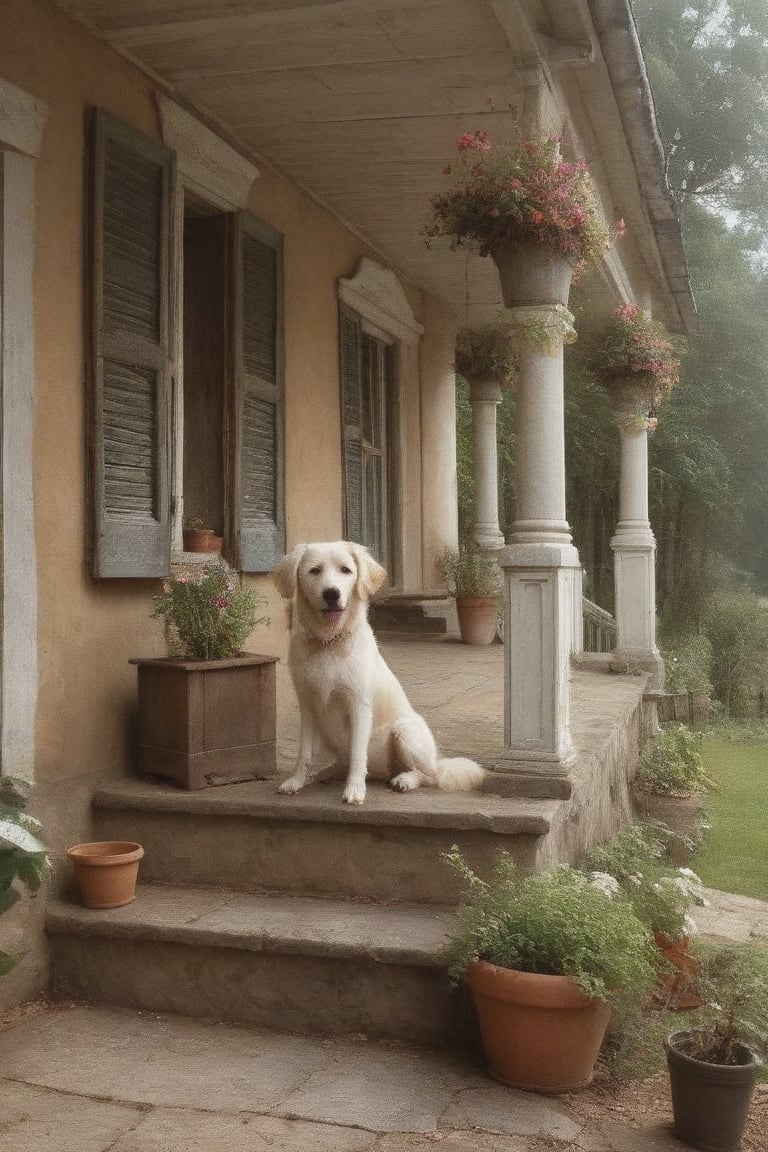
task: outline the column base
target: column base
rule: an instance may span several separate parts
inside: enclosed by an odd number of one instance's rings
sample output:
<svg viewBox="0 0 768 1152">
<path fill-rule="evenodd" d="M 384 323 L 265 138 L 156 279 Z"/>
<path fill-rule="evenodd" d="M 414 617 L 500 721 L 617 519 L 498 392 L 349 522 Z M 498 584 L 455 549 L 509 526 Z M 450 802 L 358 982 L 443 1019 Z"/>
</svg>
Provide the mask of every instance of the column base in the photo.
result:
<svg viewBox="0 0 768 1152">
<path fill-rule="evenodd" d="M 470 535 L 472 540 L 480 549 L 494 552 L 498 551 L 505 546 L 505 539 L 500 530 L 481 526 L 473 526 Z"/>
<path fill-rule="evenodd" d="M 569 799 L 573 791 L 573 782 L 569 775 L 540 774 L 527 770 L 532 766 L 521 762 L 511 771 L 508 766 L 509 762 L 502 761 L 494 766 L 494 770 L 487 773 L 483 780 L 482 791 L 487 794 L 511 798 L 548 799 Z"/>
<path fill-rule="evenodd" d="M 611 672 L 621 674 L 634 674 L 647 673 L 651 676 L 648 685 L 648 691 L 663 692 L 665 676 L 665 671 L 663 659 L 658 651 L 641 651 L 626 649 L 616 649 L 611 655 L 611 660 L 609 666 Z"/>
</svg>

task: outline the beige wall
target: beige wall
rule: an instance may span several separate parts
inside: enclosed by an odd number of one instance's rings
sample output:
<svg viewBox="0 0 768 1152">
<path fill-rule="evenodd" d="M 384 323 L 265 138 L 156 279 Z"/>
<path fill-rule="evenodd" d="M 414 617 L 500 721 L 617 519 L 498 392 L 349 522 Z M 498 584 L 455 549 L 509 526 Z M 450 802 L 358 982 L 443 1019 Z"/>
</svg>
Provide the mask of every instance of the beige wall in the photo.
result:
<svg viewBox="0 0 768 1152">
<path fill-rule="evenodd" d="M 149 619 L 154 581 L 91 580 L 85 564 L 85 434 L 83 342 L 83 219 L 86 108 L 97 104 L 152 136 L 159 137 L 158 116 L 150 80 L 43 0 L 0 0 L 0 76 L 44 102 L 49 107 L 37 173 L 37 243 L 35 272 L 36 378 L 34 509 L 37 542 L 39 689 L 36 740 L 37 810 L 44 823 L 44 836 L 60 861 L 67 844 L 89 835 L 89 796 L 96 778 L 131 772 L 136 677 L 129 658 L 163 652 L 161 625 Z M 251 194 L 250 210 L 285 235 L 286 409 L 286 515 L 288 546 L 301 539 L 336 538 L 342 529 L 336 281 L 353 274 L 364 247 L 352 233 L 263 164 Z M 419 534 L 423 509 L 411 493 L 423 455 L 418 423 L 418 396 L 405 397 L 403 460 L 413 463 L 406 503 L 409 581 L 420 578 Z M 267 578 L 255 581 L 268 594 L 273 625 L 257 641 L 259 649 L 280 654 L 285 642 L 283 609 Z M 13 981 L 0 988 L 0 1005 L 11 986 L 28 991 L 40 980 L 40 953 L 33 950 Z M 405 284 L 414 313 L 422 320 L 421 292 Z"/>
</svg>

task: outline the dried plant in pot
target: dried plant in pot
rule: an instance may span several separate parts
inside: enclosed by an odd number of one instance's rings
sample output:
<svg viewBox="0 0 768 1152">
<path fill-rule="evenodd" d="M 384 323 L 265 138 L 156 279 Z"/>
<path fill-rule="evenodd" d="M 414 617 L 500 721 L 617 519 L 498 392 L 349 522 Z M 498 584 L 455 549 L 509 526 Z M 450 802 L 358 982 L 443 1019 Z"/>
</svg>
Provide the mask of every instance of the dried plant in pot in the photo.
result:
<svg viewBox="0 0 768 1152">
<path fill-rule="evenodd" d="M 704 1005 L 695 1015 L 689 1028 L 670 1034 L 665 1044 L 671 1087 L 675 1134 L 684 1143 L 703 1152 L 735 1152 L 740 1146 L 756 1084 L 768 1051 L 768 954 L 762 947 L 731 945 L 724 948 L 700 940 L 696 946 Z"/>
<path fill-rule="evenodd" d="M 650 935 L 616 885 L 593 884 L 582 872 L 564 865 L 547 872 L 520 875 L 508 854 L 500 853 L 490 878 L 484 881 L 472 870 L 456 847 L 445 857 L 466 882 L 466 901 L 459 911 L 459 926 L 448 951 L 449 972 L 454 983 L 465 979 L 473 994 L 485 1051 L 493 1077 L 510 1086 L 550 1094 L 574 1090 L 589 1084 L 615 1002 L 644 997 L 655 981 L 654 948 Z"/>
<path fill-rule="evenodd" d="M 273 776 L 276 768 L 276 657 L 242 651 L 253 629 L 269 621 L 257 613 L 264 601 L 221 561 L 167 579 L 151 615 L 164 620 L 168 658 L 137 658 L 138 678 L 140 767 L 142 774 L 169 779 L 188 789 Z"/>
<path fill-rule="evenodd" d="M 488 645 L 495 639 L 498 629 L 502 590 L 502 574 L 496 557 L 491 553 L 469 544 L 463 544 L 457 549 L 446 549 L 440 560 L 440 569 L 449 591 L 455 598 L 461 638 L 464 643 L 475 645 Z"/>
</svg>

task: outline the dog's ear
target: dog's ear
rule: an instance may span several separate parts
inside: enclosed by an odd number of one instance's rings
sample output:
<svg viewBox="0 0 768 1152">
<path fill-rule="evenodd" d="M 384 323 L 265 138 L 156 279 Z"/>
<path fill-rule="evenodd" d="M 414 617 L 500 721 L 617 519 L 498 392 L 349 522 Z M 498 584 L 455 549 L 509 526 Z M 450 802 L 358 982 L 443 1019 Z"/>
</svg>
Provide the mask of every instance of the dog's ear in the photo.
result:
<svg viewBox="0 0 768 1152">
<path fill-rule="evenodd" d="M 356 593 L 360 599 L 366 600 L 381 587 L 387 577 L 387 572 L 370 554 L 367 548 L 354 542 L 347 545 L 354 556 L 358 569 L 358 576 L 356 586 Z"/>
<path fill-rule="evenodd" d="M 296 592 L 298 567 L 307 545 L 299 544 L 283 558 L 273 573 L 272 578 L 281 596 L 285 599 L 292 599 Z"/>
</svg>

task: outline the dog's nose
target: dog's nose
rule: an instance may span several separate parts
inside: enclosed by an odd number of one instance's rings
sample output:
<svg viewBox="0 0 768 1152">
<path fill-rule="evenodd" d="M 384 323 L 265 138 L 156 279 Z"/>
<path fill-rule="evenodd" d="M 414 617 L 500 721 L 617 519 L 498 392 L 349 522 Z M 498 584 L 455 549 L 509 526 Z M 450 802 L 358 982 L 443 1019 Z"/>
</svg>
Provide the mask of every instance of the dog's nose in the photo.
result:
<svg viewBox="0 0 768 1152">
<path fill-rule="evenodd" d="M 340 590 L 334 587 L 330 587 L 323 590 L 323 598 L 327 605 L 331 606 L 332 605 L 337 604 L 341 596 Z"/>
</svg>

